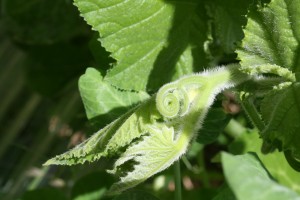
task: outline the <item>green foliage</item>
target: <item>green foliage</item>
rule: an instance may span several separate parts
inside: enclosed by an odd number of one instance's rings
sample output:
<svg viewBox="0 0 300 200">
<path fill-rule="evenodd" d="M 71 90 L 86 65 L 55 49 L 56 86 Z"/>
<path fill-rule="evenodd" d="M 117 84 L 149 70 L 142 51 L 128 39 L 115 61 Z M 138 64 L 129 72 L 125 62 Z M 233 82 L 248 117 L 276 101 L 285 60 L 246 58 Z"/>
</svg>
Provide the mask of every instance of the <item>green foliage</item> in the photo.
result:
<svg viewBox="0 0 300 200">
<path fill-rule="evenodd" d="M 222 132 L 230 120 L 230 116 L 224 112 L 225 111 L 221 108 L 211 108 L 208 112 L 208 113 L 205 119 L 204 118 L 203 126 L 200 131 L 200 132 L 197 137 L 197 141 L 200 143 L 205 144 L 213 143 L 218 137 Z"/>
<path fill-rule="evenodd" d="M 230 152 L 236 154 L 244 154 L 248 152 L 256 152 L 257 155 L 274 180 L 276 180 L 278 183 L 290 188 L 300 194 L 300 174 L 292 168 L 286 160 L 284 155 L 280 151 L 276 151 L 270 154 L 263 154 L 260 150 L 263 142 L 259 136 L 257 130 L 247 130 L 238 137 L 229 147 Z"/>
<path fill-rule="evenodd" d="M 1 199 L 55 199 L 82 200 L 113 199 L 172 199 L 175 184 L 175 200 L 181 200 L 181 186 L 185 199 L 299 199 L 300 143 L 299 45 L 300 37 L 299 24 L 300 0 L 260 0 L 249 1 L 227 0 L 179 1 L 157 0 L 138 1 L 132 0 L 62 0 L 29 0 L 25 3 L 15 0 L 3 0 L 1 4 L 0 35 L 0 79 L 0 120 L 5 126 L 0 127 L 2 134 L 0 140 L 0 173 Z M 91 129 L 98 130 L 85 141 L 85 133 L 91 133 Z M 44 160 L 64 151 L 46 162 L 44 168 L 39 169 Z M 174 173 L 167 169 L 176 161 Z M 238 155 L 219 153 L 224 150 Z M 72 167 L 52 166 L 47 165 L 69 165 Z M 79 92 L 75 85 L 79 79 Z M 99 169 L 113 174 L 114 178 Z M 61 188 L 51 190 L 48 186 Z M 37 96 L 31 90 L 43 96 Z M 137 186 L 138 190 L 129 188 Z"/>
<path fill-rule="evenodd" d="M 56 189 L 38 189 L 40 190 L 29 191 L 25 193 L 21 199 L 24 200 L 40 200 L 38 199 L 51 200 L 55 199 L 58 200 L 67 200 L 67 199 L 64 194 L 60 191 Z"/>
<path fill-rule="evenodd" d="M 80 77 L 79 84 L 79 88 L 83 102 L 85 106 L 86 114 L 89 120 L 100 115 L 109 114 L 111 115 L 110 120 L 114 119 L 123 114 L 122 109 L 133 105 L 139 102 L 148 98 L 150 96 L 144 92 L 139 92 L 123 91 L 114 87 L 109 83 L 106 82 L 101 75 L 97 70 L 92 68 L 88 68 L 85 74 Z M 121 109 L 120 113 L 117 109 Z"/>
<path fill-rule="evenodd" d="M 215 31 L 212 35 L 214 39 L 215 44 L 211 44 L 217 46 L 214 48 L 218 48 L 219 52 L 221 48 L 227 55 L 233 53 L 236 48 L 237 44 L 243 37 L 243 32 L 241 27 L 246 24 L 246 17 L 242 17 L 247 13 L 247 9 L 250 3 L 246 1 L 233 0 L 229 1 L 215 0 L 213 1 L 209 1 L 207 7 L 209 16 L 213 18 L 211 22 Z M 234 5 L 239 4 L 239 7 Z"/>
<path fill-rule="evenodd" d="M 275 148 L 286 151 L 291 151 L 291 156 L 295 159 L 299 159 L 299 144 L 297 143 L 299 136 L 300 127 L 298 124 L 300 114 L 299 105 L 298 83 L 295 77 L 299 70 L 299 54 L 298 56 L 300 34 L 298 28 L 300 16 L 299 15 L 300 1 L 291 1 L 275 0 L 267 5 L 260 5 L 257 9 L 249 13 L 249 19 L 245 31 L 245 37 L 242 42 L 241 48 L 237 51 L 238 55 L 241 60 L 242 70 L 252 75 L 260 74 L 271 75 L 276 75 L 283 78 L 287 81 L 274 86 L 274 91 L 268 91 L 260 106 L 262 120 L 264 121 L 265 127 L 261 127 L 261 135 L 265 142 L 263 148 L 266 153 L 270 152 Z M 273 100 L 276 99 L 275 105 Z"/>
<path fill-rule="evenodd" d="M 192 72 L 193 62 L 192 52 L 199 48 L 203 50 L 202 44 L 206 38 L 194 30 L 203 23 L 201 17 L 195 12 L 197 7 L 197 1 L 172 2 L 151 0 L 143 2 L 133 1 L 122 1 L 118 0 L 112 1 L 75 0 L 75 3 L 78 7 L 82 15 L 91 26 L 100 33 L 100 41 L 107 51 L 111 52 L 114 59 L 116 59 L 116 64 L 107 74 L 105 80 L 122 89 L 133 90 L 145 90 L 147 85 L 151 88 L 157 89 L 161 85 L 171 80 L 173 75 L 177 76 Z M 195 45 L 192 36 L 196 37 L 200 45 L 195 49 Z M 118 13 L 126 13 L 126 15 L 121 15 Z M 178 36 L 182 39 L 177 40 Z M 164 76 L 159 75 L 164 74 Z"/>
<path fill-rule="evenodd" d="M 272 144 L 276 145 L 276 140 L 279 140 L 281 142 L 279 148 L 283 148 L 283 150 L 290 150 L 296 155 L 300 155 L 300 151 L 299 147 L 300 135 L 299 133 L 300 129 L 300 123 L 299 125 L 300 117 L 300 109 L 299 105 L 300 99 L 300 83 L 295 83 L 290 86 L 281 90 L 276 91 L 272 92 L 265 97 L 261 105 L 262 116 L 265 120 L 267 124 L 265 128 L 262 133 L 265 140 Z M 274 104 L 274 99 L 277 101 Z"/>
<path fill-rule="evenodd" d="M 203 120 L 217 93 L 245 79 L 244 75 L 238 73 L 236 65 L 228 68 L 223 67 L 210 72 L 183 77 L 177 81 L 167 84 L 158 91 L 157 95 L 127 113 L 120 118 L 105 127 L 96 133 L 90 138 L 71 150 L 47 161 L 45 165 L 57 164 L 68 165 L 83 163 L 87 161 L 92 162 L 98 160 L 102 157 L 113 156 L 119 156 L 111 173 L 117 174 L 121 172 L 127 175 L 120 175 L 120 181 L 111 187 L 109 194 L 117 194 L 124 190 L 134 186 L 145 180 L 155 174 L 167 168 L 183 154 L 185 153 L 194 133 L 200 127 Z M 128 169 L 127 163 L 134 160 L 133 169 Z M 125 148 L 124 153 L 120 151 Z"/>
<path fill-rule="evenodd" d="M 273 0 L 270 4 L 258 6 L 257 10 L 253 11 L 248 14 L 248 20 L 246 28 L 244 29 L 245 37 L 242 42 L 241 48 L 237 52 L 243 69 L 251 73 L 255 73 L 256 68 L 260 68 L 266 65 L 276 65 L 289 70 L 294 73 L 299 71 L 299 58 L 298 53 L 300 36 L 299 25 L 299 16 L 300 2 L 297 0 Z M 272 74 L 277 72 L 268 72 Z"/>
<path fill-rule="evenodd" d="M 120 180 L 110 188 L 109 194 L 117 194 L 144 181 L 153 175 L 165 169 L 185 153 L 191 140 L 202 125 L 204 119 L 216 95 L 223 90 L 241 83 L 249 79 L 242 71 L 252 76 L 252 82 L 267 81 L 270 75 L 281 77 L 280 84 L 269 88 L 260 106 L 262 121 L 254 105 L 243 106 L 251 119 L 259 125 L 264 142 L 263 149 L 267 145 L 292 152 L 292 159 L 299 155 L 297 138 L 299 115 L 297 97 L 298 85 L 295 76 L 297 69 L 297 32 L 294 28 L 297 24 L 297 11 L 281 0 L 275 0 L 268 5 L 259 6 L 257 10 L 251 11 L 248 16 L 248 22 L 244 30 L 245 36 L 237 53 L 242 65 L 228 66 L 194 75 L 186 76 L 176 81 L 165 85 L 159 89 L 158 93 L 100 130 L 87 140 L 73 149 L 46 162 L 46 165 L 53 164 L 70 165 L 98 160 L 103 157 L 117 157 L 113 169 L 108 171 L 119 176 Z M 155 89 L 167 82 L 184 74 L 191 73 L 193 69 L 192 43 L 191 36 L 196 25 L 207 17 L 196 12 L 199 5 L 194 1 L 183 2 L 149 1 L 140 3 L 133 1 L 110 1 L 74 0 L 85 20 L 100 34 L 100 41 L 105 49 L 110 52 L 117 63 L 102 77 L 100 72 L 91 68 L 80 78 L 79 85 L 88 118 L 98 120 L 103 114 L 114 115 L 112 120 L 122 113 L 123 109 L 148 98 L 147 92 L 134 92 L 149 89 Z M 208 4 L 209 15 L 214 18 L 215 34 L 212 36 L 218 39 L 225 53 L 232 53 L 238 40 L 242 38 L 241 30 L 237 28 L 245 24 L 244 18 L 234 21 L 232 16 L 245 14 L 247 4 L 243 4 L 243 8 L 230 11 L 221 3 L 217 1 Z M 199 134 L 198 140 L 208 144 L 215 141 L 226 125 L 221 126 L 221 121 L 227 119 L 222 112 L 215 117 L 212 111 L 203 128 L 204 135 Z M 222 34 L 222 27 L 233 26 L 232 31 L 227 27 L 227 34 Z M 128 15 L 120 17 L 117 12 L 129 11 Z M 232 186 L 236 195 L 240 195 L 236 185 Z M 273 108 L 271 102 L 274 98 L 279 99 Z M 199 38 L 204 42 L 207 37 L 199 34 Z M 230 161 L 223 161 L 225 168 Z M 225 172 L 228 180 L 231 172 Z M 291 13 L 292 17 L 287 19 L 287 13 Z M 182 40 L 174 42 L 180 35 Z M 256 95 L 253 88 L 250 95 Z M 257 75 L 266 76 L 260 79 Z M 280 13 L 280 17 L 273 14 Z M 265 177 L 261 177 L 264 182 Z"/>
<path fill-rule="evenodd" d="M 281 200 L 283 199 L 296 200 L 300 199 L 299 195 L 293 191 L 285 187 L 280 185 L 270 178 L 268 173 L 257 157 L 253 154 L 247 154 L 235 156 L 231 155 L 227 153 L 222 153 L 222 162 L 226 179 L 234 193 L 238 199 L 251 200 L 269 200 Z"/>
</svg>

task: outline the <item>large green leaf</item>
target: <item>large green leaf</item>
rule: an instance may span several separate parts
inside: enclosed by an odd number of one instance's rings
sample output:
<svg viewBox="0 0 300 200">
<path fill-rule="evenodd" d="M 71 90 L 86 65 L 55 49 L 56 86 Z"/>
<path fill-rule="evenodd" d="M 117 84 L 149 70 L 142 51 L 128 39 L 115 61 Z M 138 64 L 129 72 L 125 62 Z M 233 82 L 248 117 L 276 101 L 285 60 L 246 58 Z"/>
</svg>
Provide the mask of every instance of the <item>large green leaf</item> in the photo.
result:
<svg viewBox="0 0 300 200">
<path fill-rule="evenodd" d="M 300 198 L 297 193 L 277 183 L 269 177 L 269 174 L 259 160 L 258 157 L 252 154 L 248 154 L 236 156 L 226 153 L 222 153 L 222 163 L 224 170 L 225 176 L 227 181 L 234 193 L 237 199 L 244 200 L 299 200 Z"/>
<path fill-rule="evenodd" d="M 198 32 L 198 26 L 202 27 L 201 15 L 196 14 L 197 1 L 192 0 L 188 1 L 172 1 L 150 0 L 146 1 L 124 0 L 75 0 L 75 4 L 79 9 L 82 15 L 91 26 L 100 33 L 100 41 L 107 51 L 111 52 L 113 57 L 117 61 L 114 67 L 108 71 L 105 80 L 111 83 L 119 88 L 131 90 L 145 90 L 147 85 L 152 88 L 156 89 L 164 83 L 170 81 L 173 75 L 181 71 L 185 73 L 191 73 L 193 64 L 191 54 L 197 49 L 194 40 L 196 34 L 198 42 L 196 45 L 203 51 L 203 43 L 205 39 L 205 28 Z M 151 75 L 151 80 L 148 79 Z"/>
<path fill-rule="evenodd" d="M 237 140 L 232 143 L 229 148 L 231 153 L 238 154 L 243 154 L 249 152 L 256 152 L 259 158 L 263 163 L 270 173 L 273 178 L 279 183 L 288 187 L 300 194 L 300 173 L 296 172 L 287 162 L 283 153 L 278 151 L 273 152 L 269 154 L 263 154 L 261 151 L 261 147 L 263 142 L 261 139 L 257 130 L 249 130 L 241 134 L 241 136 L 237 138 Z"/>
<path fill-rule="evenodd" d="M 262 133 L 263 137 L 269 144 L 280 145 L 279 149 L 287 150 L 291 150 L 294 154 L 300 155 L 300 98 L 300 83 L 296 82 L 287 88 L 278 91 L 274 91 L 265 97 L 261 105 L 262 116 L 266 123 L 266 127 Z M 280 141 L 280 143 L 276 144 L 276 141 Z M 276 101 L 273 100 L 276 99 Z"/>
<path fill-rule="evenodd" d="M 91 119 L 95 117 L 107 114 L 111 116 L 110 119 L 111 120 L 115 119 L 126 111 L 125 107 L 129 107 L 139 102 L 148 98 L 150 96 L 145 92 L 139 92 L 123 91 L 116 88 L 109 83 L 103 79 L 100 72 L 92 68 L 88 68 L 85 74 L 80 77 L 79 83 L 79 87 L 81 96 L 85 107 L 86 113 L 88 118 Z"/>
<path fill-rule="evenodd" d="M 270 4 L 258 6 L 257 11 L 250 12 L 248 15 L 248 22 L 244 31 L 245 37 L 242 42 L 241 48 L 237 52 L 243 69 L 250 73 L 256 73 L 261 70 L 267 70 L 272 64 L 273 68 L 273 71 L 269 69 L 267 73 L 280 73 L 279 71 L 283 68 L 287 69 L 293 72 L 300 72 L 300 66 L 299 46 L 300 36 L 300 0 L 273 0 Z M 281 66 L 276 68 L 276 66 Z"/>
<path fill-rule="evenodd" d="M 298 124 L 300 119 L 299 84 L 294 82 L 300 77 L 296 77 L 300 70 L 300 46 L 299 48 L 300 34 L 299 28 L 300 22 L 300 0 L 273 0 L 271 3 L 258 6 L 257 10 L 251 11 L 248 16 L 249 17 L 247 25 L 244 31 L 245 35 L 240 49 L 237 51 L 242 65 L 241 69 L 248 73 L 253 75 L 258 74 L 266 74 L 267 76 L 274 74 L 285 78 L 289 83 L 285 83 L 274 87 L 274 91 L 268 93 L 265 97 L 261 105 L 262 119 L 266 126 L 262 132 L 262 136 L 264 140 L 263 151 L 269 152 L 276 147 L 282 150 L 289 152 L 287 158 L 295 158 L 289 160 L 296 164 L 299 157 L 299 133 L 300 127 Z M 294 83 L 288 87 L 290 81 Z"/>
</svg>

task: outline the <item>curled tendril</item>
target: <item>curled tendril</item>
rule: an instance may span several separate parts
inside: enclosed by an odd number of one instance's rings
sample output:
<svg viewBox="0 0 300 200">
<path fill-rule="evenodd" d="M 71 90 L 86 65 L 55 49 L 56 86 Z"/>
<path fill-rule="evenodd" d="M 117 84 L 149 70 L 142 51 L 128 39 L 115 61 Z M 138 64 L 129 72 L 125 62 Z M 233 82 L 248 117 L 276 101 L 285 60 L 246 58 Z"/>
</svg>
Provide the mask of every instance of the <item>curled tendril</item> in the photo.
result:
<svg viewBox="0 0 300 200">
<path fill-rule="evenodd" d="M 187 92 L 184 87 L 178 87 L 176 83 L 175 85 L 174 83 L 172 84 L 168 84 L 161 88 L 158 92 L 156 98 L 156 104 L 157 108 L 161 115 L 165 117 L 170 119 L 184 116 L 189 110 L 189 98 Z"/>
</svg>

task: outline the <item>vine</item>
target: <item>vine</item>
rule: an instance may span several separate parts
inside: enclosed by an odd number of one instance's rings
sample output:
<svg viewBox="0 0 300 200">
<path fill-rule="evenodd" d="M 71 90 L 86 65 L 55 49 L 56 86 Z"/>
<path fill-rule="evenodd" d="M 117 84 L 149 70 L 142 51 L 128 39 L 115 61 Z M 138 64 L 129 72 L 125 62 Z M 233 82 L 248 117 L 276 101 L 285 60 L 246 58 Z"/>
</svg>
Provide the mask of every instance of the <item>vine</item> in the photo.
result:
<svg viewBox="0 0 300 200">
<path fill-rule="evenodd" d="M 144 103 L 130 111 L 120 118 L 105 127 L 96 133 L 90 138 L 73 149 L 46 162 L 45 165 L 58 164 L 71 165 L 87 162 L 92 162 L 101 158 L 113 155 L 118 155 L 119 157 L 110 173 L 117 174 L 125 163 L 134 160 L 134 170 L 128 172 L 124 177 L 120 177 L 120 181 L 112 186 L 109 194 L 117 194 L 124 190 L 134 186 L 170 166 L 185 153 L 191 140 L 200 128 L 205 117 L 214 100 L 215 96 L 223 90 L 230 88 L 246 80 L 248 76 L 238 71 L 238 64 L 225 67 L 220 67 L 200 73 L 186 76 L 174 82 L 165 85 L 159 89 L 158 93 Z M 126 147 L 125 151 L 120 153 L 120 149 Z M 136 138 L 141 138 L 137 142 Z"/>
<path fill-rule="evenodd" d="M 258 132 L 262 140 L 261 153 L 270 153 L 276 150 L 283 151 L 289 164 L 295 169 L 299 171 L 299 143 L 300 117 L 299 111 L 300 87 L 296 75 L 299 70 L 299 22 L 298 11 L 300 1 L 273 0 L 268 4 L 257 4 L 257 8 L 250 9 L 246 27 L 239 21 L 238 26 L 245 27 L 240 39 L 236 38 L 227 45 L 226 33 L 231 31 L 222 31 L 227 25 L 213 27 L 202 27 L 207 16 L 185 11 L 196 10 L 203 5 L 193 2 L 144 1 L 140 3 L 132 0 L 124 1 L 106 1 L 74 0 L 85 20 L 100 34 L 100 42 L 116 61 L 113 67 L 103 77 L 96 70 L 88 69 L 79 84 L 89 118 L 102 114 L 115 108 L 132 105 L 137 102 L 141 103 L 97 132 L 81 144 L 67 152 L 48 160 L 44 165 L 71 165 L 88 162 L 93 162 L 102 158 L 116 158 L 113 168 L 106 171 L 119 177 L 119 181 L 112 185 L 107 194 L 115 195 L 142 182 L 169 167 L 187 152 L 189 146 L 198 133 L 201 134 L 203 123 L 218 94 L 226 89 L 235 88 L 240 97 L 241 106 L 255 127 L 250 131 L 233 119 L 229 125 L 238 124 L 239 130 L 245 132 Z M 219 40 L 215 43 L 220 42 L 226 46 L 222 50 L 234 53 L 235 48 L 233 44 L 239 43 L 236 53 L 240 63 L 203 70 L 200 66 L 207 66 L 212 63 L 223 63 L 217 58 L 207 62 L 204 58 L 218 57 L 213 50 L 214 44 L 209 42 L 216 36 Z M 258 159 L 248 154 L 241 158 L 223 154 L 225 166 L 245 158 L 250 164 L 257 163 Z M 110 104 L 110 98 L 106 99 L 107 106 L 98 105 L 99 92 L 104 95 L 108 89 L 111 97 L 116 97 L 120 102 Z M 120 19 L 119 15 L 115 15 L 120 8 L 124 11 L 131 9 L 132 12 Z M 214 13 L 216 9 L 207 5 L 209 12 L 211 18 L 218 18 L 218 13 Z M 177 162 L 176 185 L 180 185 L 179 165 Z M 203 54 L 203 64 L 193 56 Z M 267 183 L 271 181 L 263 176 L 257 179 Z M 236 176 L 231 184 L 238 187 L 235 181 L 243 178 Z M 201 38 L 201 42 L 192 40 L 194 34 Z M 151 97 L 147 95 L 148 90 L 158 92 Z M 230 133 L 237 139 L 242 133 Z M 182 43 L 178 44 L 178 36 L 183 36 Z M 238 61 L 234 59 L 225 63 L 234 63 Z M 267 174 L 264 169 L 258 167 L 260 171 Z M 231 175 L 227 175 L 227 180 L 231 180 Z M 193 70 L 202 72 L 192 74 Z M 227 127 L 227 131 L 231 132 L 231 127 Z M 93 84 L 93 91 L 88 87 Z M 160 72 L 165 76 L 159 78 Z M 97 112 L 90 108 L 98 108 Z M 121 100 L 126 96 L 126 102 Z M 272 184 L 273 189 L 278 186 Z M 174 81 L 163 85 L 170 80 Z M 99 79 L 98 84 L 94 84 Z"/>
</svg>

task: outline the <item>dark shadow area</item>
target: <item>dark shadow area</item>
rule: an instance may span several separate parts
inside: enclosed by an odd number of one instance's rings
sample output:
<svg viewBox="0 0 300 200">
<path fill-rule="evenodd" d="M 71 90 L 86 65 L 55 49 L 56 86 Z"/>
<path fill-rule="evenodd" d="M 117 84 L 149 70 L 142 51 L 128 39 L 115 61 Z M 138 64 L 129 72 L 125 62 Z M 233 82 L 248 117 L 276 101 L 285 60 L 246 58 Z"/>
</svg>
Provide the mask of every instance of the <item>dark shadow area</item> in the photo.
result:
<svg viewBox="0 0 300 200">
<path fill-rule="evenodd" d="M 199 58 L 203 59 L 204 51 L 200 48 L 203 47 L 203 41 L 198 37 L 197 39 L 196 35 L 199 36 L 197 31 L 201 31 L 206 35 L 207 28 L 201 22 L 201 18 L 205 16 L 205 9 L 199 6 L 198 7 L 199 1 L 191 1 L 173 2 L 168 3 L 173 4 L 175 9 L 174 14 L 173 24 L 168 36 L 167 43 L 168 44 L 165 48 L 161 50 L 154 64 L 153 69 L 151 72 L 147 86 L 147 89 L 153 92 L 157 90 L 161 86 L 166 83 L 171 81 L 172 78 L 176 72 L 175 66 L 183 52 L 184 52 L 189 45 L 193 46 L 192 54 L 197 54 L 192 56 L 195 58 Z M 195 70 L 195 66 L 199 66 L 200 60 L 194 60 L 193 67 Z M 197 29 L 201 26 L 203 27 L 199 30 Z M 203 28 L 205 30 L 200 30 Z"/>
</svg>

